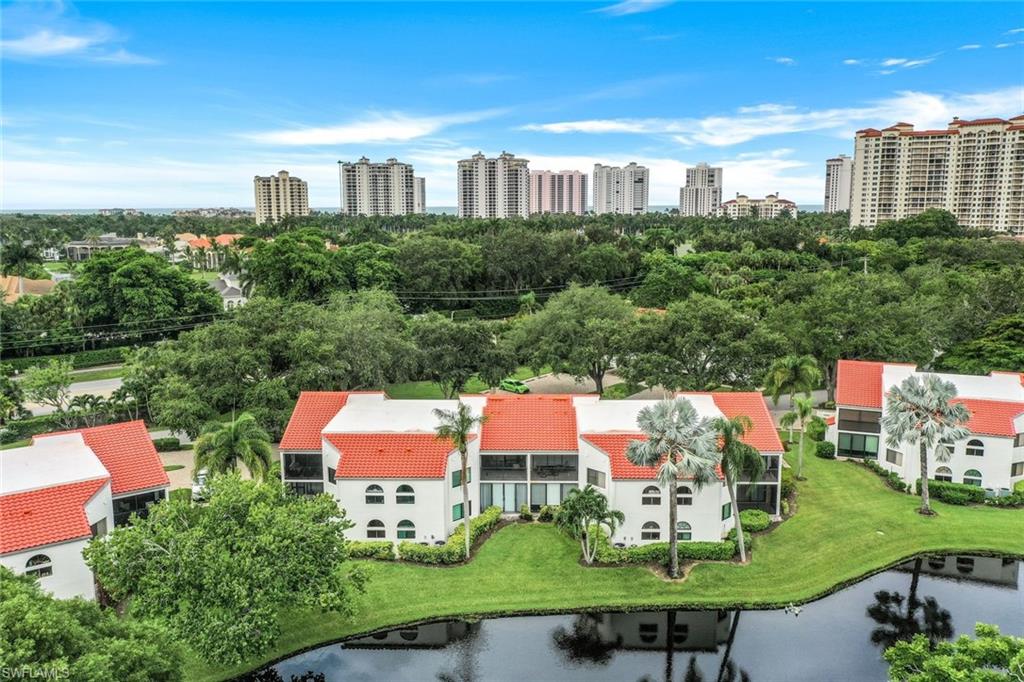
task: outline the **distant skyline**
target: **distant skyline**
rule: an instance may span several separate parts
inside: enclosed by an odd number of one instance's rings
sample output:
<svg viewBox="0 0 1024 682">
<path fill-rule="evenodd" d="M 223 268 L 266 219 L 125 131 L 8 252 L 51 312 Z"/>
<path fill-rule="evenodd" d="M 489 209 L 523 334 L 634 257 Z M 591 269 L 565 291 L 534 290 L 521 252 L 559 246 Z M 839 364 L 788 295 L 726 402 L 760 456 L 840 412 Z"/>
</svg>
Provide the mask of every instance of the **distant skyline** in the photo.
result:
<svg viewBox="0 0 1024 682">
<path fill-rule="evenodd" d="M 687 167 L 703 160 L 724 168 L 724 199 L 741 192 L 757 197 L 775 192 L 802 205 L 822 204 L 826 158 L 853 153 L 853 131 L 907 120 L 920 128 L 944 128 L 952 117 L 1013 116 L 1024 112 L 1024 21 L 1015 3 L 929 4 L 680 3 L 630 0 L 618 3 L 179 3 L 2 3 L 2 208 L 40 208 L 253 206 L 252 178 L 286 169 L 309 183 L 310 206 L 337 206 L 337 160 L 399 158 L 426 178 L 428 208 L 456 205 L 456 162 L 480 150 L 491 157 L 505 150 L 530 160 L 530 169 L 592 171 L 594 163 L 646 165 L 650 170 L 650 205 L 676 205 Z"/>
</svg>

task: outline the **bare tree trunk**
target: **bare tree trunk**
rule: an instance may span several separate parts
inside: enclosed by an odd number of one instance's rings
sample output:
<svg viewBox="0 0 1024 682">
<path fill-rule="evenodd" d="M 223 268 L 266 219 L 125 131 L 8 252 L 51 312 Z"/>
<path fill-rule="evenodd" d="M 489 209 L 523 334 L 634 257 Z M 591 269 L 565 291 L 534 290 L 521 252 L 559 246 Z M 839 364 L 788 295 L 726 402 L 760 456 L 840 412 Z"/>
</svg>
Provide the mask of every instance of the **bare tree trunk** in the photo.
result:
<svg viewBox="0 0 1024 682">
<path fill-rule="evenodd" d="M 927 449 L 925 444 L 922 439 L 919 446 L 920 456 L 920 468 L 921 492 L 922 502 L 920 510 L 922 514 L 929 514 L 933 513 L 930 506 L 930 500 L 928 482 L 928 466 Z"/>
<path fill-rule="evenodd" d="M 805 431 L 804 433 L 803 424 L 801 419 L 801 428 L 799 442 L 798 461 L 796 478 L 799 480 L 803 480 L 802 471 Z"/>
<path fill-rule="evenodd" d="M 594 371 L 591 376 L 595 383 L 597 395 L 603 394 L 604 376 L 604 372 Z"/>
<path fill-rule="evenodd" d="M 669 482 L 669 542 L 670 558 L 669 573 L 672 578 L 677 578 L 679 573 L 678 546 L 676 530 L 677 518 L 677 506 L 676 501 L 677 481 L 674 479 Z"/>
<path fill-rule="evenodd" d="M 460 450 L 461 462 L 461 487 L 463 499 L 463 508 L 465 555 L 467 562 L 470 557 L 471 542 L 470 533 L 470 508 L 468 492 L 467 472 L 468 458 L 468 454 L 466 449 Z"/>
<path fill-rule="evenodd" d="M 740 520 L 738 506 L 736 502 L 735 482 L 731 480 L 731 475 L 727 473 L 727 485 L 732 509 L 732 513 L 737 534 L 738 545 L 741 558 L 741 562 L 746 563 L 745 541 L 743 531 Z"/>
</svg>

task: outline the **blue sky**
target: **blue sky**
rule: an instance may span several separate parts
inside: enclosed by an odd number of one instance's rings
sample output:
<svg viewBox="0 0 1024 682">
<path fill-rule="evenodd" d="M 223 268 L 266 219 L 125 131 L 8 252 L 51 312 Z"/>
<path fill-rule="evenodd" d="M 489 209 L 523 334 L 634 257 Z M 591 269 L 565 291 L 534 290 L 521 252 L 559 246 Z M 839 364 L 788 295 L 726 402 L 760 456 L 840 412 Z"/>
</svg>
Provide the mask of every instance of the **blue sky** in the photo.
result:
<svg viewBox="0 0 1024 682">
<path fill-rule="evenodd" d="M 1024 11 L 1015 3 L 759 3 L 629 2 L 295 3 L 15 3 L 2 5 L 3 208 L 251 206 L 252 176 L 287 169 L 309 182 L 312 206 L 337 207 L 337 159 L 398 157 L 426 176 L 428 206 L 455 205 L 455 162 L 479 150 L 491 155 L 506 149 L 531 160 L 531 168 L 591 170 L 594 163 L 641 162 L 651 167 L 652 204 L 675 204 L 685 166 L 704 160 L 725 166 L 725 194 L 778 192 L 802 204 L 821 204 L 825 158 L 853 150 L 853 130 L 907 121 L 922 127 L 944 127 L 951 117 L 1012 116 L 1024 112 Z"/>
</svg>

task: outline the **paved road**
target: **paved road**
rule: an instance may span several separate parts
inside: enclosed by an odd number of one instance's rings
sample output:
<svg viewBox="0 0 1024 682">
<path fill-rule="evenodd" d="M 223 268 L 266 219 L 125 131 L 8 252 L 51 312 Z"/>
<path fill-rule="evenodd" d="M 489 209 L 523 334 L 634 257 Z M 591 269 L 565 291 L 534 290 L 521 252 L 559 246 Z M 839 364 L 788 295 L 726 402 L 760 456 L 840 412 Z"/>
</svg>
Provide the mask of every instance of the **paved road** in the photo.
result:
<svg viewBox="0 0 1024 682">
<path fill-rule="evenodd" d="M 82 395 L 91 394 L 100 395 L 104 397 L 109 397 L 115 390 L 121 386 L 122 382 L 121 378 L 114 378 L 112 379 L 105 379 L 72 383 L 70 387 L 70 393 L 71 397 Z M 26 401 L 25 406 L 35 416 L 50 414 L 55 410 L 50 406 L 40 405 Z"/>
</svg>

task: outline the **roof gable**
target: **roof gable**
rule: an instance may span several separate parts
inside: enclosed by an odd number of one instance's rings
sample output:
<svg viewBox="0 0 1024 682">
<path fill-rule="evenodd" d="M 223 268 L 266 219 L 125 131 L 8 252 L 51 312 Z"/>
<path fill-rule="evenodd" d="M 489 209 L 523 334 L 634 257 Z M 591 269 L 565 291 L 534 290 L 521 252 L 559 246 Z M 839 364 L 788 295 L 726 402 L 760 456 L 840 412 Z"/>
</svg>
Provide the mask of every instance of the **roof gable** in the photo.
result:
<svg viewBox="0 0 1024 682">
<path fill-rule="evenodd" d="M 84 506 L 106 483 L 108 479 L 97 479 L 0 496 L 0 555 L 36 547 L 91 536 L 89 523 Z"/>
<path fill-rule="evenodd" d="M 571 395 L 547 395 L 540 394 L 516 396 L 489 395 L 483 412 L 487 419 L 482 427 L 481 451 L 546 451 L 569 452 L 576 451 L 578 446 L 576 416 Z"/>
<path fill-rule="evenodd" d="M 869 361 L 849 360 L 838 360 L 837 372 L 836 404 L 881 409 L 883 400 L 882 375 L 885 363 Z"/>
<path fill-rule="evenodd" d="M 280 443 L 280 448 L 284 450 L 321 450 L 321 432 L 328 423 L 345 405 L 349 396 L 349 392 L 322 392 L 304 391 L 300 395 Z"/>
<path fill-rule="evenodd" d="M 1013 438 L 1016 434 L 1017 430 L 1014 424 L 1015 418 L 1024 414 L 1024 402 L 994 400 L 971 398 L 956 398 L 950 402 L 963 404 L 970 411 L 971 415 L 966 427 L 973 433 L 981 435 L 989 435 Z"/>
<path fill-rule="evenodd" d="M 448 457 L 454 449 L 451 439 L 438 439 L 434 433 L 328 433 L 323 436 L 340 454 L 336 469 L 336 478 L 445 478 Z"/>
<path fill-rule="evenodd" d="M 743 436 L 742 441 L 761 452 L 774 452 L 783 453 L 784 449 L 762 394 L 754 392 L 715 392 L 711 395 L 720 411 L 728 418 L 744 415 L 752 421 L 752 428 Z"/>
<path fill-rule="evenodd" d="M 626 458 L 626 450 L 632 441 L 647 441 L 646 435 L 640 432 L 629 433 L 625 432 L 615 433 L 591 433 L 581 434 L 581 438 L 606 454 L 609 458 L 610 469 L 613 480 L 655 480 L 657 475 L 658 467 L 648 467 L 635 465 Z M 721 468 L 716 465 L 716 474 L 719 479 L 723 478 Z"/>
</svg>

